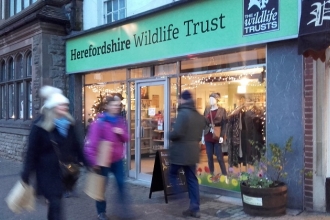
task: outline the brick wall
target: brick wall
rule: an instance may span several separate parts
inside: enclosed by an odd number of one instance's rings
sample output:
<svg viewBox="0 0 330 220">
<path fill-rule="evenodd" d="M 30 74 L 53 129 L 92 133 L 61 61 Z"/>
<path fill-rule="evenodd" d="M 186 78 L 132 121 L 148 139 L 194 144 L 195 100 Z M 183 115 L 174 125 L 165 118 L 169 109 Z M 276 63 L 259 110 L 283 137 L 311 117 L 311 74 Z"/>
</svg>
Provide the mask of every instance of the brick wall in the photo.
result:
<svg viewBox="0 0 330 220">
<path fill-rule="evenodd" d="M 304 139 L 305 146 L 304 147 L 304 153 L 305 151 L 304 158 L 305 156 L 304 162 L 305 172 L 313 172 L 313 58 L 305 58 L 304 61 L 304 128 L 305 132 Z M 313 178 L 304 178 L 304 208 L 307 210 L 313 210 Z"/>
<path fill-rule="evenodd" d="M 12 134 L 0 132 L 0 142 L 1 143 L 0 148 L 0 157 L 1 157 L 17 161 L 22 161 L 22 160 L 26 147 L 28 135 Z"/>
</svg>

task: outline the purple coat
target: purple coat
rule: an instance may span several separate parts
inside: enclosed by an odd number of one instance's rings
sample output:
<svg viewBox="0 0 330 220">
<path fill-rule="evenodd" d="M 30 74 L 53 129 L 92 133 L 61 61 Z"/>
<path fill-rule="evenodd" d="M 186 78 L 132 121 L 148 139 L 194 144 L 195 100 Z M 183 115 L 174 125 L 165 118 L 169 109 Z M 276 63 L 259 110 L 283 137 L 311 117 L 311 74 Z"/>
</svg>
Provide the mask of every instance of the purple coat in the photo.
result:
<svg viewBox="0 0 330 220">
<path fill-rule="evenodd" d="M 90 164 L 92 166 L 96 165 L 97 149 L 98 144 L 100 140 L 106 140 L 112 142 L 113 146 L 111 160 L 112 163 L 117 162 L 122 159 L 123 159 L 124 155 L 124 143 L 128 141 L 128 130 L 124 120 L 121 116 L 117 122 L 110 122 L 104 120 L 104 115 L 100 115 L 99 118 L 90 125 L 86 139 L 84 149 L 84 153 L 86 158 Z M 125 132 L 121 135 L 117 134 L 111 130 L 115 127 L 121 128 Z"/>
</svg>

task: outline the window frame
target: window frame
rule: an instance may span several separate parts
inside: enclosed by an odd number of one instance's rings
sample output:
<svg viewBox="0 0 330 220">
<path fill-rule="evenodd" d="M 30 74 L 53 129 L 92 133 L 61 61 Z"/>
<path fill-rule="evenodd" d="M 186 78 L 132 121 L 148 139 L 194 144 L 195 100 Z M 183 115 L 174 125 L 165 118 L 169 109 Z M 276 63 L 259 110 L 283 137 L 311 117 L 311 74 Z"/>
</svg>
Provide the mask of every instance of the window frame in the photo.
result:
<svg viewBox="0 0 330 220">
<path fill-rule="evenodd" d="M 125 0 L 123 0 L 124 2 L 124 7 L 121 7 L 120 9 L 120 2 L 121 0 L 104 0 L 103 3 L 104 10 L 103 13 L 103 18 L 104 24 L 108 24 L 125 18 L 127 17 L 127 1 Z M 108 12 L 108 8 L 107 6 L 110 1 L 111 3 L 111 8 L 112 8 L 111 12 Z M 119 18 L 121 10 L 122 11 L 124 11 L 124 16 L 123 18 Z M 115 11 L 114 8 L 114 2 L 117 2 L 117 8 Z M 118 19 L 114 20 L 114 14 L 117 13 L 117 18 Z M 110 16 L 111 14 L 111 21 L 108 21 L 108 16 Z"/>
<path fill-rule="evenodd" d="M 1 75 L 0 78 L 0 120 L 19 120 L 24 121 L 33 119 L 33 113 L 31 108 L 30 110 L 30 106 L 32 106 L 32 99 L 29 98 L 32 93 L 32 51 L 30 49 L 25 52 L 21 51 L 14 54 L 5 55 L 4 57 L 0 57 L 0 74 L 4 73 L 2 68 L 4 65 L 5 69 L 5 78 L 1 80 Z M 27 72 L 30 68 L 31 75 L 28 75 Z M 14 75 L 10 70 L 11 68 L 14 72 Z M 23 107 L 22 109 L 21 102 L 23 102 Z M 27 66 L 30 61 L 31 65 Z M 21 110 L 23 111 L 21 114 Z"/>
</svg>

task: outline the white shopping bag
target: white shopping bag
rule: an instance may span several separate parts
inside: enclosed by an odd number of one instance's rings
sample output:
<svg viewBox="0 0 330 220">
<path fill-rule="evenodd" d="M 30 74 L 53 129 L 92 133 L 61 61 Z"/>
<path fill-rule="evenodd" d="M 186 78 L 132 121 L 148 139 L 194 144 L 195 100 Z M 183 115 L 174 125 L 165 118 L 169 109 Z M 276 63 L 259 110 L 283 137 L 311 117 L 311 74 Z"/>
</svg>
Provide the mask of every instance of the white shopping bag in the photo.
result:
<svg viewBox="0 0 330 220">
<path fill-rule="evenodd" d="M 15 213 L 19 213 L 24 210 L 31 211 L 35 210 L 35 194 L 34 189 L 33 187 L 28 185 L 21 181 L 18 181 L 11 190 L 5 200 L 10 210 L 14 212 Z"/>
<path fill-rule="evenodd" d="M 86 178 L 86 184 L 84 190 L 85 193 L 90 197 L 95 200 L 100 201 L 104 201 L 105 199 L 106 180 L 106 177 L 103 176 L 94 172 L 88 172 Z"/>
</svg>

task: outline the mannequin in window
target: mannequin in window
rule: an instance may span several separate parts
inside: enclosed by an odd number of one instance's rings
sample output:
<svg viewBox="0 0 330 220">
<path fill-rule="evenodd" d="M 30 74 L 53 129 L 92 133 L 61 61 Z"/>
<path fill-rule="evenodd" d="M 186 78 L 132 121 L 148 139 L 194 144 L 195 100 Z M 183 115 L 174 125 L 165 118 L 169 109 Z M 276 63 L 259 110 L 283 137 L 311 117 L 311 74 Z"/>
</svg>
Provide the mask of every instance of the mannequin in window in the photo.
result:
<svg viewBox="0 0 330 220">
<path fill-rule="evenodd" d="M 213 155 L 215 155 L 219 164 L 221 171 L 221 175 L 227 175 L 227 172 L 223 157 L 222 148 L 223 138 L 225 134 L 226 118 L 226 110 L 223 108 L 218 106 L 218 102 L 220 98 L 220 93 L 212 93 L 209 97 L 209 102 L 210 106 L 204 110 L 204 115 L 207 119 L 208 125 L 206 129 L 204 129 L 204 135 L 202 141 L 206 146 L 206 150 L 208 161 L 208 165 L 212 176 L 212 180 L 218 178 L 220 174 L 214 176 L 214 164 Z M 221 127 L 221 131 L 219 140 L 213 139 L 213 134 L 211 126 L 211 113 L 212 115 L 212 119 L 215 127 Z"/>
</svg>

